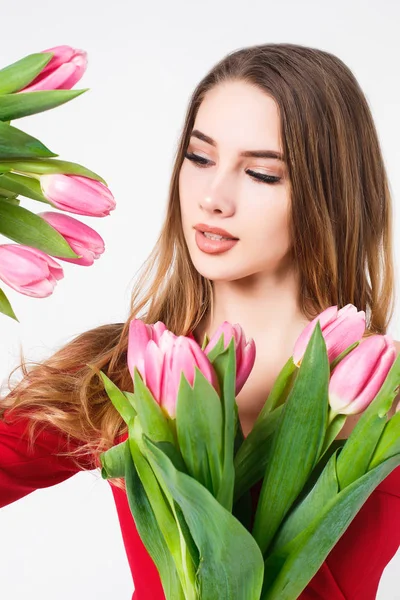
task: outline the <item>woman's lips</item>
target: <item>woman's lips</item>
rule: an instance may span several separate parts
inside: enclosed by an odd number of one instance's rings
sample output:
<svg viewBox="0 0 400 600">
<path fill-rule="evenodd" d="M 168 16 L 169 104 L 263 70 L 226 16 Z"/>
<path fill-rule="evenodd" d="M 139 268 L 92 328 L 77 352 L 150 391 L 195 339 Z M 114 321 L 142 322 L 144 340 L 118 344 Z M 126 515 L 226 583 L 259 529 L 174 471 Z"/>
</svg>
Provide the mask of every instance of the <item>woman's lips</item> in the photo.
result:
<svg viewBox="0 0 400 600">
<path fill-rule="evenodd" d="M 196 230 L 195 238 L 197 245 L 199 249 L 206 253 L 213 254 L 221 253 L 225 252 L 233 247 L 239 240 L 216 240 L 210 239 L 205 236 L 203 232 Z"/>
</svg>

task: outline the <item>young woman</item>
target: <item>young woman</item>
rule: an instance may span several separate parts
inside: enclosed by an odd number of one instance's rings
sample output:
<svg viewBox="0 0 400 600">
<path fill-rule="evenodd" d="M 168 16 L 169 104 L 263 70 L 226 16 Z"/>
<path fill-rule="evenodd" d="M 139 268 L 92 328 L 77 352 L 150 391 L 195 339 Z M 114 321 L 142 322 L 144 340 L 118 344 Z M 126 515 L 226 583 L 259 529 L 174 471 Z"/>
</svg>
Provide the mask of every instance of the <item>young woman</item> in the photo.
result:
<svg viewBox="0 0 400 600">
<path fill-rule="evenodd" d="M 210 337 L 223 320 L 241 324 L 247 337 L 254 338 L 258 350 L 254 369 L 237 398 L 243 432 L 247 436 L 281 368 L 292 354 L 295 341 L 307 323 L 329 306 L 351 304 L 366 312 L 366 335 L 385 334 L 394 310 L 394 263 L 392 253 L 392 208 L 387 176 L 372 116 L 365 97 L 352 73 L 339 58 L 321 50 L 290 44 L 266 44 L 233 51 L 212 68 L 195 89 L 190 100 L 172 172 L 168 208 L 161 234 L 134 292 L 130 314 L 125 323 L 109 324 L 85 332 L 41 364 L 28 370 L 22 360 L 23 378 L 0 403 L 0 505 L 5 505 L 37 489 L 59 483 L 81 470 L 99 467 L 99 454 L 127 436 L 126 428 L 88 363 L 104 371 L 122 390 L 133 390 L 126 362 L 128 328 L 131 318 L 141 318 L 146 324 L 161 321 L 177 335 L 193 335 L 201 344 L 205 331 Z M 300 597 L 304 600 L 327 599 L 373 600 L 384 568 L 397 551 L 400 541 L 400 467 L 379 484 Z M 156 568 L 140 540 L 128 504 L 122 481 L 114 479 L 111 483 L 135 586 L 134 600 L 162 600 L 164 596 Z M 339 437 L 347 438 L 358 417 L 349 418 Z M 213 241 L 204 230 L 237 240 L 232 242 Z"/>
</svg>

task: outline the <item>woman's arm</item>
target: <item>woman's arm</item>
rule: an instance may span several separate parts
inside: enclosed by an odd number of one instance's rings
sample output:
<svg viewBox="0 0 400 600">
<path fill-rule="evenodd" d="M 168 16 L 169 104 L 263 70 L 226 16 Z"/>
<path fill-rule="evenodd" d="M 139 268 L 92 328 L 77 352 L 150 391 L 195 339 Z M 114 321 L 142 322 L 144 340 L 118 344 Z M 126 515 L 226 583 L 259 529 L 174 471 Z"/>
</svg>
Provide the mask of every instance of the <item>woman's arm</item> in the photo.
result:
<svg viewBox="0 0 400 600">
<path fill-rule="evenodd" d="M 83 468 L 78 468 L 71 456 L 58 456 L 57 453 L 77 448 L 78 443 L 67 442 L 67 438 L 59 431 L 48 426 L 37 434 L 32 449 L 29 445 L 27 429 L 29 422 L 28 418 L 21 418 L 8 424 L 0 419 L 0 507 L 7 505 L 37 489 L 51 486 L 59 483 L 67 479 L 81 470 L 91 470 L 99 466 L 89 459 L 78 459 Z"/>
</svg>

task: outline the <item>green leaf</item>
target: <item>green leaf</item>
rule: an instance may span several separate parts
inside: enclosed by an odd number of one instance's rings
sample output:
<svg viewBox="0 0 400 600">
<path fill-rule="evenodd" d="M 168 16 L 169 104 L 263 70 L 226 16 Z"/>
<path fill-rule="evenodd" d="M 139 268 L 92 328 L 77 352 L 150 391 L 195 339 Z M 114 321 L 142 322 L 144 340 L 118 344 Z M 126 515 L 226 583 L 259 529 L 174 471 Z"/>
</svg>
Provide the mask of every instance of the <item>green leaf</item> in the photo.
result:
<svg viewBox="0 0 400 600">
<path fill-rule="evenodd" d="M 18 91 L 30 84 L 51 60 L 53 53 L 39 53 L 31 54 L 11 64 L 0 70 L 0 94 L 10 94 Z"/>
<path fill-rule="evenodd" d="M 127 425 L 136 415 L 136 411 L 124 394 L 118 387 L 104 372 L 100 370 L 98 374 L 99 374 L 103 382 L 105 390 L 113 405 L 120 415 Z"/>
<path fill-rule="evenodd" d="M 265 580 L 261 600 L 292 600 L 298 597 L 318 570 L 332 549 L 343 534 L 374 489 L 400 464 L 400 453 L 367 473 L 326 502 L 322 510 L 316 513 L 314 519 L 297 537 L 293 539 L 284 547 L 270 555 L 265 562 L 265 573 L 269 575 Z"/>
<path fill-rule="evenodd" d="M 45 157 L 54 157 L 59 155 L 52 152 L 36 138 L 10 125 L 0 121 L 0 160 L 11 159 L 27 159 Z"/>
<path fill-rule="evenodd" d="M 48 199 L 42 194 L 40 182 L 36 179 L 31 178 L 27 176 L 13 173 L 0 173 L 0 183 L 4 189 L 16 195 L 20 195 L 51 205 Z"/>
<path fill-rule="evenodd" d="M 339 433 L 342 429 L 347 419 L 347 415 L 338 414 L 333 418 L 332 422 L 328 425 L 324 441 L 323 447 L 322 447 L 319 459 L 321 459 L 327 451 L 334 441 Z"/>
<path fill-rule="evenodd" d="M 259 499 L 252 533 L 264 554 L 283 519 L 305 484 L 317 461 L 324 441 L 327 424 L 328 398 L 328 390 L 330 370 L 325 341 L 323 337 L 319 320 L 317 322 L 303 358 L 294 384 L 286 401 L 278 424 L 274 432 L 271 444 L 270 457 L 268 461 Z"/>
<path fill-rule="evenodd" d="M 364 421 L 362 429 L 358 430 L 357 438 L 351 439 L 350 435 L 342 451 L 337 464 L 337 471 L 340 488 L 342 490 L 367 472 L 368 466 L 371 460 L 380 437 L 385 427 L 387 419 L 386 415 L 381 417 L 378 415 L 372 415 L 368 421 Z"/>
<path fill-rule="evenodd" d="M 40 249 L 50 255 L 63 258 L 77 258 L 78 256 L 69 245 L 63 236 L 39 216 L 24 208 L 19 206 L 15 206 L 7 202 L 0 202 L 0 234 L 1 234 L 19 243 Z"/>
<path fill-rule="evenodd" d="M 252 496 L 249 490 L 240 497 L 238 501 L 234 502 L 232 509 L 232 513 L 249 532 L 251 532 L 253 505 Z"/>
<path fill-rule="evenodd" d="M 131 455 L 128 443 L 125 450 L 125 477 L 128 502 L 140 537 L 156 566 L 159 573 L 165 595 L 167 600 L 185 600 L 183 592 L 173 558 L 166 543 L 165 539 L 158 525 L 157 520 L 146 493 Z"/>
<path fill-rule="evenodd" d="M 0 201 L 9 203 L 15 206 L 19 206 L 20 204 L 20 199 L 13 195 L 12 195 L 10 191 L 10 196 L 8 197 L 4 197 L 0 192 Z"/>
<path fill-rule="evenodd" d="M 216 391 L 206 378 L 199 368 L 195 365 L 195 376 L 192 388 L 182 372 L 178 394 L 176 409 L 176 427 L 179 446 L 189 474 L 203 485 L 216 497 L 221 486 L 223 459 L 223 419 L 221 401 Z"/>
<path fill-rule="evenodd" d="M 0 289 L 0 312 L 10 317 L 18 322 L 19 322 L 6 295 L 2 289 Z"/>
<path fill-rule="evenodd" d="M 292 508 L 275 536 L 268 553 L 269 555 L 276 554 L 281 551 L 284 547 L 305 530 L 315 518 L 319 514 L 324 510 L 326 503 L 336 496 L 340 490 L 337 479 L 336 469 L 337 455 L 340 450 L 340 448 L 333 453 L 319 477 L 312 488 L 304 499 L 293 508 Z"/>
<path fill-rule="evenodd" d="M 203 350 L 205 349 L 209 342 L 209 339 L 207 334 L 206 332 L 203 338 L 203 342 L 201 348 Z"/>
<path fill-rule="evenodd" d="M 208 352 L 207 351 L 207 356 L 211 363 L 213 364 L 214 361 L 218 355 L 225 351 L 224 342 L 224 334 L 222 333 L 219 338 L 217 342 L 212 349 Z M 204 346 L 203 350 L 204 350 L 206 346 L 208 343 L 207 334 L 205 334 L 202 346 Z M 207 340 L 207 344 L 206 343 Z"/>
<path fill-rule="evenodd" d="M 78 90 L 66 90 L 62 89 L 41 91 L 23 92 L 16 94 L 9 94 L 0 96 L 0 120 L 4 121 L 13 120 L 42 112 L 54 108 L 63 104 L 86 92 L 89 88 Z"/>
<path fill-rule="evenodd" d="M 40 159 L 24 160 L 20 161 L 12 160 L 8 162 L 0 158 L 0 172 L 9 172 L 10 170 L 17 171 L 23 174 L 39 174 L 51 174 L 60 173 L 68 175 L 77 175 L 91 178 L 104 184 L 107 185 L 106 181 L 100 176 L 94 172 L 76 163 L 55 159 Z"/>
<path fill-rule="evenodd" d="M 293 361 L 293 357 L 291 355 L 278 375 L 265 403 L 256 420 L 255 425 L 257 425 L 260 421 L 264 422 L 268 414 L 278 407 L 284 404 L 293 385 L 294 381 L 297 376 L 299 369 Z"/>
<path fill-rule="evenodd" d="M 369 471 L 377 466 L 385 460 L 397 454 L 400 454 L 400 409 L 391 418 L 386 424 L 381 436 L 378 442 L 374 453 L 367 469 Z"/>
<path fill-rule="evenodd" d="M 299 504 L 303 502 L 304 499 L 315 485 L 324 469 L 331 458 L 332 454 L 334 454 L 337 450 L 341 451 L 343 447 L 347 440 L 342 438 L 334 440 L 331 445 L 326 451 L 319 459 L 317 463 L 313 469 L 306 483 L 297 497 L 295 501 L 292 506 L 291 511 L 295 510 Z"/>
<path fill-rule="evenodd" d="M 352 431 L 337 461 L 338 478 L 341 490 L 345 487 L 366 473 L 374 452 L 387 422 L 387 413 L 391 408 L 400 383 L 400 355 L 398 355 L 379 391 L 368 407 L 364 410 Z"/>
<path fill-rule="evenodd" d="M 336 366 L 346 357 L 350 352 L 360 344 L 360 341 L 358 341 L 349 346 L 332 361 L 330 365 L 331 374 Z"/>
<path fill-rule="evenodd" d="M 233 335 L 225 349 L 224 347 L 224 337 L 222 333 L 216 346 L 207 355 L 210 360 L 215 371 L 219 382 L 221 394 L 221 401 L 223 412 L 223 467 L 221 485 L 217 497 L 220 504 L 230 512 L 232 512 L 235 480 L 234 455 L 235 455 L 235 442 L 237 427 L 241 427 L 238 415 L 238 407 L 236 401 L 236 361 L 235 340 Z"/>
<path fill-rule="evenodd" d="M 148 450 L 146 455 L 158 479 L 168 491 L 179 506 L 200 554 L 199 566 L 196 574 L 198 583 L 198 597 L 204 600 L 212 600 L 230 598 L 237 600 L 254 600 L 259 598 L 263 577 L 263 558 L 259 548 L 249 532 L 242 526 L 240 522 L 221 505 L 204 486 L 188 475 L 177 471 L 168 458 L 144 435 L 144 442 Z"/>
<path fill-rule="evenodd" d="M 192 555 L 185 540 L 184 533 L 180 526 L 180 520 L 175 509 L 175 502 L 166 489 L 159 482 L 148 460 L 148 456 L 145 440 L 151 439 L 144 434 L 140 422 L 140 418 L 136 417 L 129 425 L 129 444 L 131 455 L 135 465 L 160 529 L 174 561 L 181 585 L 186 595 L 184 599 L 195 600 L 194 589 L 194 566 Z M 156 449 L 164 456 L 163 451 Z"/>
<path fill-rule="evenodd" d="M 151 392 L 144 383 L 142 378 L 136 366 L 134 369 L 134 384 L 135 406 L 144 432 L 154 441 L 168 441 L 175 445 L 176 443 L 170 419 L 168 419 L 160 406 L 153 396 Z"/>
<path fill-rule="evenodd" d="M 234 502 L 237 502 L 240 497 L 264 476 L 270 451 L 272 436 L 278 424 L 284 405 L 280 405 L 270 413 L 265 414 L 262 420 L 257 420 L 253 428 L 243 442 L 236 454 L 234 459 L 235 475 Z"/>
<path fill-rule="evenodd" d="M 234 404 L 235 416 L 236 430 L 234 442 L 234 457 L 235 457 L 245 440 L 246 439 L 243 433 L 243 431 L 241 423 L 239 416 L 238 406 L 235 398 L 235 406 Z"/>
<path fill-rule="evenodd" d="M 1 201 L 3 199 L 14 200 L 17 196 L 19 194 L 15 193 L 14 193 L 0 186 L 0 197 Z M 4 175 L 0 173 L 0 178 L 2 177 Z M 0 179 L 0 185 L 2 181 L 1 179 Z"/>
<path fill-rule="evenodd" d="M 121 478 L 125 477 L 125 472 L 126 450 L 127 440 L 125 440 L 107 450 L 100 454 L 100 462 L 102 467 L 101 472 L 102 479 Z"/>
</svg>

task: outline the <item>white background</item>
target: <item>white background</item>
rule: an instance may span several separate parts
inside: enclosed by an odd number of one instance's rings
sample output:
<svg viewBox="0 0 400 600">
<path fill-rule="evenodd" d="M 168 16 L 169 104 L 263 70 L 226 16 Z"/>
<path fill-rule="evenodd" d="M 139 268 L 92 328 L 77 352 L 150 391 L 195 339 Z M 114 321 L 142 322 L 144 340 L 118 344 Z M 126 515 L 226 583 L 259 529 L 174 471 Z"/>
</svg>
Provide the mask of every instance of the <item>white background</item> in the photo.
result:
<svg viewBox="0 0 400 600">
<path fill-rule="evenodd" d="M 228 52 L 248 45 L 277 42 L 297 43 L 326 50 L 337 55 L 352 69 L 367 96 L 376 122 L 395 202 L 396 260 L 399 264 L 400 116 L 399 108 L 400 4 L 395 0 L 377 2 L 339 0 L 335 2 L 307 1 L 210 2 L 162 2 L 71 0 L 67 3 L 23 0 L 3 3 L 0 68 L 27 55 L 62 43 L 87 50 L 90 64 L 77 88 L 91 88 L 87 93 L 56 109 L 12 122 L 16 126 L 35 136 L 63 159 L 80 163 L 104 176 L 117 201 L 117 209 L 103 220 L 76 216 L 99 231 L 106 241 L 106 253 L 89 269 L 63 262 L 65 276 L 51 297 L 42 300 L 25 297 L 4 286 L 21 323 L 0 316 L 0 382 L 4 380 L 17 364 L 21 344 L 27 359 L 41 360 L 81 332 L 101 324 L 126 320 L 134 275 L 154 245 L 164 214 L 173 158 L 189 96 L 203 75 Z M 130 600 L 133 586 L 109 484 L 95 471 L 80 474 L 52 488 L 39 490 L 0 511 L 0 597 L 5 600 L 39 599 Z M 379 600 L 400 599 L 398 574 L 400 559 L 399 551 L 383 573 L 378 595 Z M 399 299 L 389 333 L 400 340 Z M 22 204 L 38 213 L 46 207 L 25 199 Z"/>
</svg>

